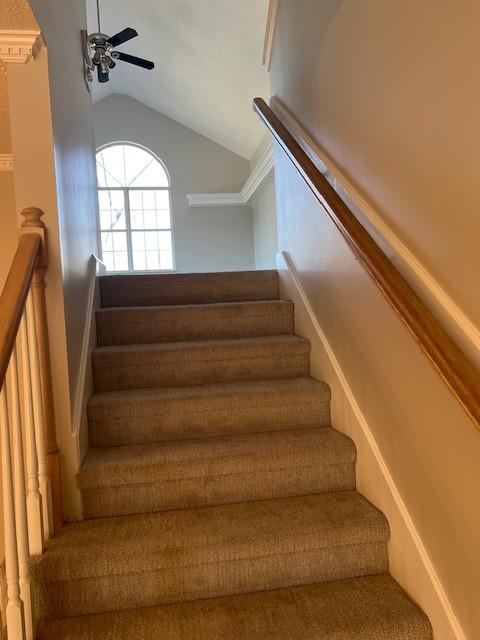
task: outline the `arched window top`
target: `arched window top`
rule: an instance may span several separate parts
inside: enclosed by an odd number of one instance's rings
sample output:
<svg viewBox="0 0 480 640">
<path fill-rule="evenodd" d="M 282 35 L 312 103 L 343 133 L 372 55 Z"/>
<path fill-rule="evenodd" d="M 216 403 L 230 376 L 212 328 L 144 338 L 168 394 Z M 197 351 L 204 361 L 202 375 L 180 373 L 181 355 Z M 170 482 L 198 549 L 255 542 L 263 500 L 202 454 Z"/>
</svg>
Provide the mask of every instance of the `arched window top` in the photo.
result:
<svg viewBox="0 0 480 640">
<path fill-rule="evenodd" d="M 136 145 L 125 143 L 117 143 L 99 150 L 96 155 L 98 188 L 142 188 L 147 187 L 168 188 L 169 180 L 166 170 L 160 161 L 152 154 L 143 148 Z"/>
</svg>

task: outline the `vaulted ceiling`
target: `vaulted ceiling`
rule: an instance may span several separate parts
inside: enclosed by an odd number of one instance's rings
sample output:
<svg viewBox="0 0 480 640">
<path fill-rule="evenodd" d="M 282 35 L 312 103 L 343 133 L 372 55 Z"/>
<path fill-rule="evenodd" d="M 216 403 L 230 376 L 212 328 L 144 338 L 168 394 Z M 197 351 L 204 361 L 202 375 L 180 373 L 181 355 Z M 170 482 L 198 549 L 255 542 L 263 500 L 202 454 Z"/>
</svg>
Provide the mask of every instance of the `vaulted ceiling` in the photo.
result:
<svg viewBox="0 0 480 640">
<path fill-rule="evenodd" d="M 262 137 L 262 128 L 252 110 L 252 100 L 256 95 L 269 98 L 269 84 L 268 75 L 261 61 L 268 0 L 100 0 L 102 32 L 112 35 L 129 25 L 138 31 L 139 37 L 121 46 L 119 50 L 155 61 L 154 71 L 148 71 L 120 62 L 111 74 L 109 83 L 100 86 L 96 80 L 93 92 L 94 100 L 99 100 L 111 94 L 125 93 L 250 160 Z M 96 0 L 87 0 L 88 24 L 89 32 L 97 31 Z"/>
</svg>

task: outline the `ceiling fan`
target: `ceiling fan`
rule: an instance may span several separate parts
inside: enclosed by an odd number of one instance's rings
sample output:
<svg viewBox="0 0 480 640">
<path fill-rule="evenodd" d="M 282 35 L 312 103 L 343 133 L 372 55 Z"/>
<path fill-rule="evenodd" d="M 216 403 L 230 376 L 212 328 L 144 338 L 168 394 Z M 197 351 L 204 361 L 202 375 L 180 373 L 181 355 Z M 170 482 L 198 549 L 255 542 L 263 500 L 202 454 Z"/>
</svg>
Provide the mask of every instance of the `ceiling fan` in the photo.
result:
<svg viewBox="0 0 480 640">
<path fill-rule="evenodd" d="M 137 31 L 129 26 L 113 36 L 109 36 L 101 32 L 99 0 L 96 3 L 97 9 L 98 32 L 86 35 L 85 52 L 89 68 L 88 79 L 93 82 L 93 77 L 92 72 L 96 67 L 98 81 L 101 83 L 108 83 L 110 70 L 114 68 L 117 60 L 138 66 L 147 70 L 152 70 L 155 66 L 153 62 L 119 51 L 114 51 L 115 48 L 138 36 Z"/>
</svg>

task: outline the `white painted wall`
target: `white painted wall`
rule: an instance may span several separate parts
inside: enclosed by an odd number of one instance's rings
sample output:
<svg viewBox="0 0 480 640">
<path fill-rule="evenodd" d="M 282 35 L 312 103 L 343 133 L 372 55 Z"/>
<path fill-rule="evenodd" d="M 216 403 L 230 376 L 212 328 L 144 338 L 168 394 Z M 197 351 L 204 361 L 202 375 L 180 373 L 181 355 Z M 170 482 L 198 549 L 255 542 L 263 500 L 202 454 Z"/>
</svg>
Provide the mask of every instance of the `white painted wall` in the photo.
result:
<svg viewBox="0 0 480 640">
<path fill-rule="evenodd" d="M 274 172 L 272 171 L 261 186 L 255 195 L 252 201 L 255 264 L 255 269 L 276 269 L 276 255 L 278 251 L 276 208 L 275 191 Z"/>
<path fill-rule="evenodd" d="M 478 208 L 475 196 L 478 185 L 477 110 L 479 83 L 471 83 L 471 61 L 478 57 L 479 42 L 475 35 L 479 8 L 472 2 L 457 3 L 435 0 L 395 2 L 388 0 L 301 0 L 280 3 L 272 67 L 272 90 L 378 208 L 416 256 L 426 264 L 473 320 L 479 317 L 478 276 Z M 365 445 L 365 434 L 326 354 L 320 349 L 312 353 L 312 372 L 327 381 L 333 390 L 332 419 L 334 427 L 352 436 L 359 449 L 358 488 L 389 515 L 391 524 L 390 565 L 393 575 L 425 610 L 433 623 L 436 640 L 476 639 L 480 625 L 480 583 L 478 487 L 480 483 L 480 435 L 389 305 L 356 260 L 329 219 L 285 155 L 277 149 L 275 169 L 276 173 L 279 249 L 289 252 L 318 322 L 366 422 L 406 510 L 402 515 L 393 503 L 392 492 L 372 461 L 372 445 Z M 408 517 L 418 535 L 416 542 L 407 530 Z"/>
<path fill-rule="evenodd" d="M 188 272 L 246 270 L 254 268 L 253 228 L 252 211 L 250 206 L 190 208 L 186 198 L 187 193 L 239 192 L 249 174 L 249 163 L 245 159 L 163 115 L 124 95 L 115 95 L 108 97 L 94 105 L 95 138 L 97 147 L 117 141 L 133 142 L 149 148 L 165 163 L 171 178 L 171 195 L 176 265 L 177 271 Z"/>
<path fill-rule="evenodd" d="M 15 160 L 15 194 L 17 211 L 28 206 L 37 206 L 44 210 L 49 237 L 49 264 L 46 294 L 52 361 L 57 438 L 62 456 L 64 510 L 67 518 L 80 517 L 79 497 L 75 482 L 76 464 L 76 445 L 72 437 L 72 416 L 79 371 L 86 302 L 88 295 L 88 266 L 90 255 L 96 251 L 96 210 L 97 206 L 92 107 L 91 98 L 84 83 L 80 31 L 86 24 L 84 0 L 56 3 L 45 0 L 31 0 L 31 5 L 46 42 L 36 60 L 24 65 L 9 65 L 8 76 L 13 151 Z"/>
</svg>

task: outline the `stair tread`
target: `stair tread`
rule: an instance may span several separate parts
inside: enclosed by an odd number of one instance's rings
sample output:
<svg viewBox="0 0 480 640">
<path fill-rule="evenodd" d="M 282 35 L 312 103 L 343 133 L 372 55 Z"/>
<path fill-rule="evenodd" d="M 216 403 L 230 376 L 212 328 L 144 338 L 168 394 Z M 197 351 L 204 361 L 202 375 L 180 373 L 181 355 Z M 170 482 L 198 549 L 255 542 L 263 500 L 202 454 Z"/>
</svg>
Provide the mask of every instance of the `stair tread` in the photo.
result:
<svg viewBox="0 0 480 640">
<path fill-rule="evenodd" d="M 292 352 L 310 353 L 310 341 L 304 338 L 293 334 L 280 335 L 247 337 L 237 338 L 213 339 L 159 343 L 132 344 L 97 347 L 94 351 L 94 356 L 97 361 L 101 360 L 103 367 L 105 361 L 109 361 L 109 356 L 120 356 L 128 362 L 138 354 L 142 359 L 142 363 L 149 364 L 148 356 L 160 354 L 167 356 L 171 354 L 172 358 L 191 358 L 202 360 L 207 356 L 205 351 L 216 352 L 226 351 L 229 358 L 233 356 L 229 353 L 235 350 L 244 351 L 281 349 L 284 354 Z"/>
<path fill-rule="evenodd" d="M 134 640 L 141 638 L 164 638 L 170 640 L 281 640 L 430 640 L 433 636 L 428 619 L 393 579 L 385 574 L 219 598 L 71 618 L 45 623 L 40 626 L 38 640 Z"/>
<path fill-rule="evenodd" d="M 164 403 L 173 400 L 190 398 L 195 399 L 207 398 L 213 396 L 236 396 L 246 394 L 256 395 L 263 400 L 268 393 L 278 394 L 292 390 L 308 394 L 321 393 L 329 397 L 330 392 L 327 384 L 310 377 L 298 377 L 294 378 L 268 379 L 249 381 L 242 381 L 226 383 L 213 383 L 200 385 L 160 388 L 151 388 L 110 391 L 95 393 L 91 398 L 88 405 L 92 408 L 133 404 L 140 405 L 146 405 L 159 402 Z"/>
<path fill-rule="evenodd" d="M 384 515 L 356 491 L 340 492 L 163 512 L 86 521 L 64 527 L 48 544 L 46 554 L 34 560 L 33 568 L 36 575 L 46 581 L 59 581 L 153 571 L 176 567 L 187 567 L 307 551 L 334 547 L 386 542 L 389 536 L 389 527 Z"/>
<path fill-rule="evenodd" d="M 356 458 L 355 446 L 349 438 L 330 428 L 308 428 L 301 429 L 221 436 L 188 440 L 173 441 L 127 446 L 96 448 L 89 450 L 77 477 L 79 488 L 108 487 L 200 476 L 255 473 L 260 468 L 264 471 L 275 470 L 287 467 L 303 467 L 315 464 L 321 465 L 354 463 Z"/>
</svg>

